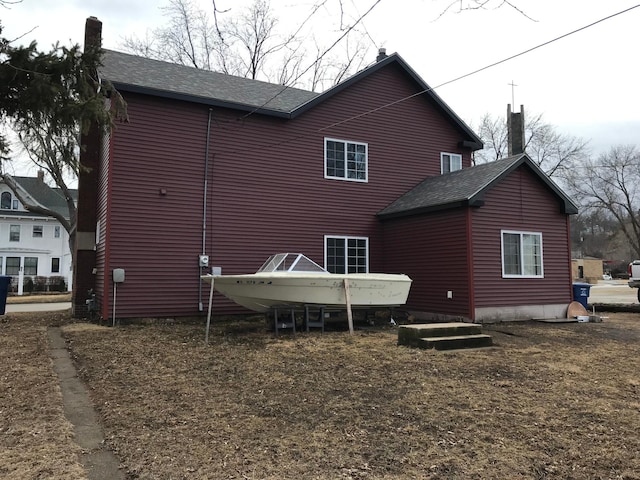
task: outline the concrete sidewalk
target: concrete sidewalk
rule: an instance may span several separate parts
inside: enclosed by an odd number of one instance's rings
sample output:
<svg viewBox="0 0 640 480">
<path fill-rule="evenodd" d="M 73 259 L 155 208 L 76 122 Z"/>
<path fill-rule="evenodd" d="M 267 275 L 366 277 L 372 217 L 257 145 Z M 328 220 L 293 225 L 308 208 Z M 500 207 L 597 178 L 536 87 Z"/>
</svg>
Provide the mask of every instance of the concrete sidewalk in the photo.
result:
<svg viewBox="0 0 640 480">
<path fill-rule="evenodd" d="M 54 302 L 50 303 L 17 303 L 13 304 L 9 303 L 6 304 L 6 313 L 32 312 L 36 312 L 59 311 L 66 310 L 71 308 L 71 302 Z"/>
<path fill-rule="evenodd" d="M 88 474 L 88 480 L 125 480 L 125 475 L 119 468 L 119 461 L 111 451 L 106 448 L 102 430 L 97 420 L 98 417 L 89 398 L 88 392 L 78 376 L 67 349 L 59 327 L 48 327 L 48 333 L 55 373 L 58 375 L 61 389 L 65 416 L 73 426 L 75 442 L 82 448 L 83 452 L 80 459 Z"/>
</svg>

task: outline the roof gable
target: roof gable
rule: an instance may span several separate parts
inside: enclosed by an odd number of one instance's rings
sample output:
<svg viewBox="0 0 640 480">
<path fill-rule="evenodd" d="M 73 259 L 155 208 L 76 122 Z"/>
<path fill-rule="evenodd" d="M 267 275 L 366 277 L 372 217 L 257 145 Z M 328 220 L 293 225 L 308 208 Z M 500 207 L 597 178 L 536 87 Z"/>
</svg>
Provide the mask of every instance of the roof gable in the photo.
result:
<svg viewBox="0 0 640 480">
<path fill-rule="evenodd" d="M 101 77 L 109 81 L 119 90 L 187 101 L 286 118 L 294 118 L 355 84 L 364 78 L 391 64 L 396 64 L 416 83 L 420 93 L 415 95 L 424 95 L 431 99 L 436 107 L 461 131 L 466 138 L 464 146 L 475 150 L 482 148 L 482 141 L 402 58 L 398 54 L 394 53 L 367 67 L 351 77 L 320 94 L 304 90 L 176 64 L 109 50 L 104 50 L 100 72 Z"/>
<path fill-rule="evenodd" d="M 523 165 L 529 167 L 533 174 L 548 187 L 561 203 L 565 214 L 578 214 L 578 209 L 574 202 L 524 153 L 499 160 L 450 173 L 427 178 L 422 182 L 376 214 L 382 218 L 389 218 L 406 216 L 440 210 L 459 207 L 481 207 L 484 203 L 484 197 L 487 192 L 513 171 Z"/>
<path fill-rule="evenodd" d="M 51 188 L 39 178 L 35 177 L 27 177 L 15 176 L 14 179 L 19 186 L 36 202 L 43 207 L 61 214 L 68 218 L 69 214 L 67 204 L 61 192 L 58 188 Z M 73 198 L 77 198 L 77 190 L 69 190 Z"/>
<path fill-rule="evenodd" d="M 424 95 L 433 101 L 437 108 L 457 126 L 468 139 L 467 143 L 464 146 L 475 150 L 483 148 L 483 141 L 471 129 L 434 91 L 404 60 L 399 54 L 394 53 L 385 57 L 342 82 L 327 90 L 320 95 L 310 100 L 305 104 L 298 107 L 292 114 L 295 116 L 305 112 L 319 103 L 323 102 L 345 89 L 350 87 L 364 78 L 391 64 L 396 64 L 417 84 L 419 91 L 414 96 Z M 399 102 L 405 99 L 398 99 Z"/>
</svg>

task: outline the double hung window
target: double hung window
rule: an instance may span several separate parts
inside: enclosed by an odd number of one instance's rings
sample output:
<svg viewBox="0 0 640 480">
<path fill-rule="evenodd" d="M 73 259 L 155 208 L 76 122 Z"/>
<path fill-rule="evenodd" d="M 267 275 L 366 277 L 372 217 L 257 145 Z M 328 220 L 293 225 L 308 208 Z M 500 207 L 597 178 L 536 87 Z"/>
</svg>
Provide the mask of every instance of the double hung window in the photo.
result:
<svg viewBox="0 0 640 480">
<path fill-rule="evenodd" d="M 502 273 L 503 277 L 521 277 L 534 278 L 543 277 L 542 233 L 507 231 L 501 231 L 502 243 Z"/>
<path fill-rule="evenodd" d="M 25 257 L 24 260 L 24 274 L 27 275 L 37 275 L 38 259 L 37 257 Z"/>
<path fill-rule="evenodd" d="M 42 238 L 43 236 L 43 226 L 39 225 L 34 225 L 33 227 L 32 236 L 35 238 Z"/>
<path fill-rule="evenodd" d="M 368 273 L 368 239 L 365 237 L 347 237 L 325 236 L 325 265 L 327 270 L 331 273 Z"/>
<path fill-rule="evenodd" d="M 20 271 L 21 263 L 21 257 L 7 257 L 6 262 L 5 275 L 11 276 L 15 276 L 19 275 Z"/>
<path fill-rule="evenodd" d="M 9 241 L 12 242 L 19 242 L 20 240 L 20 225 L 10 225 L 9 230 Z"/>
<path fill-rule="evenodd" d="M 367 144 L 334 139 L 325 138 L 325 177 L 364 182 L 368 181 L 368 148 Z"/>
<path fill-rule="evenodd" d="M 462 156 L 458 154 L 446 153 L 441 153 L 441 173 L 443 174 L 448 173 L 462 169 Z"/>
</svg>

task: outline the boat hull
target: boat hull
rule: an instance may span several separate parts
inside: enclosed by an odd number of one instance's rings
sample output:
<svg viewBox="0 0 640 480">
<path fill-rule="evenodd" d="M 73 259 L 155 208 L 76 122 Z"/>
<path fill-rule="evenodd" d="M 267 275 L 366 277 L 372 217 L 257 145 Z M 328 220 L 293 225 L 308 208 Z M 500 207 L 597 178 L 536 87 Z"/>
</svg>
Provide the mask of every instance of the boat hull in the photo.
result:
<svg viewBox="0 0 640 480">
<path fill-rule="evenodd" d="M 322 305 L 328 308 L 345 308 L 347 301 L 345 290 L 345 279 L 348 280 L 349 299 L 352 308 L 395 306 L 406 304 L 411 282 L 409 276 L 398 274 L 327 274 L 271 272 L 241 275 L 203 276 L 203 280 L 213 284 L 215 289 L 239 305 L 258 312 L 265 312 L 275 307 L 302 307 L 306 305 Z"/>
</svg>

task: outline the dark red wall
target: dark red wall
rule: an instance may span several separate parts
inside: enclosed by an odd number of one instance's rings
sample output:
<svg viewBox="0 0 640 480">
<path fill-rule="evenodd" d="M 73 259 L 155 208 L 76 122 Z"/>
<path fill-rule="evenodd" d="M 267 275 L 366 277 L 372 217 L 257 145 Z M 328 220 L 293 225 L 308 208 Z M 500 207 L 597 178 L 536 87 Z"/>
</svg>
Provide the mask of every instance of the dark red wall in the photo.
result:
<svg viewBox="0 0 640 480">
<path fill-rule="evenodd" d="M 411 277 L 413 281 L 406 309 L 457 316 L 470 318 L 470 301 L 471 287 L 469 279 L 467 209 L 460 208 L 427 214 L 384 221 L 385 261 L 388 269 L 394 269 L 396 273 L 405 273 Z M 453 299 L 447 298 L 447 291 L 452 291 Z"/>
<path fill-rule="evenodd" d="M 567 235 L 569 217 L 561 212 L 560 205 L 544 184 L 534 176 L 528 167 L 521 166 L 487 194 L 484 207 L 472 211 L 473 227 L 475 301 L 477 307 L 519 305 L 537 305 L 569 303 L 571 299 L 570 253 Z M 537 232 L 542 232 L 544 278 L 502 278 L 501 263 L 501 230 L 511 230 Z"/>
<path fill-rule="evenodd" d="M 330 126 L 411 94 L 419 88 L 396 65 L 389 65 L 291 121 L 253 114 L 246 118 L 239 112 L 213 108 L 209 158 L 206 250 L 212 265 L 221 266 L 224 274 L 254 272 L 271 253 L 300 250 L 322 265 L 324 261 L 324 235 L 368 236 L 370 244 L 370 272 L 394 268 L 383 259 L 384 245 L 381 225 L 374 214 L 425 178 L 440 173 L 440 152 L 464 153 L 463 164 L 469 166 L 469 153 L 456 148 L 463 135 L 424 98 L 420 96 L 337 126 Z M 122 92 L 128 105 L 129 123 L 117 126 L 112 142 L 108 207 L 102 206 L 108 220 L 104 282 L 110 291 L 110 269 L 125 268 L 127 281 L 117 289 L 118 317 L 198 315 L 199 270 L 196 261 L 201 250 L 206 133 L 209 110 L 204 106 Z M 369 182 L 363 183 L 324 179 L 324 137 L 369 143 Z M 215 313 L 238 312 L 236 306 L 216 295 Z M 205 287 L 203 298 L 206 307 L 208 291 Z"/>
</svg>

